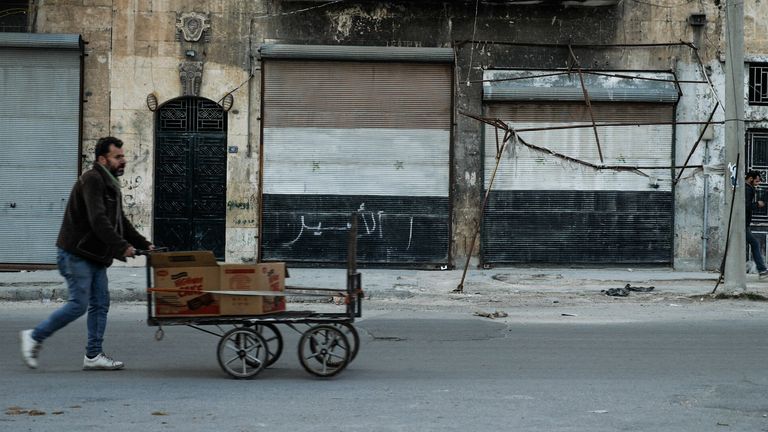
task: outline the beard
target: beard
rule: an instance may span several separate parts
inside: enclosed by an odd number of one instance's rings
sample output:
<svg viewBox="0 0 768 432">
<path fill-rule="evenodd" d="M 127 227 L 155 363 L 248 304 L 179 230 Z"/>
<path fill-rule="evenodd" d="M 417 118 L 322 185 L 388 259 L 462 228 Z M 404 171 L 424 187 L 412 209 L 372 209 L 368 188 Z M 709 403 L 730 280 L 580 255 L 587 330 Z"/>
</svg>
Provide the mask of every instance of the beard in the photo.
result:
<svg viewBox="0 0 768 432">
<path fill-rule="evenodd" d="M 117 167 L 111 167 L 110 170 L 113 176 L 118 177 L 123 175 L 124 173 L 124 166 L 121 166 Z"/>
</svg>

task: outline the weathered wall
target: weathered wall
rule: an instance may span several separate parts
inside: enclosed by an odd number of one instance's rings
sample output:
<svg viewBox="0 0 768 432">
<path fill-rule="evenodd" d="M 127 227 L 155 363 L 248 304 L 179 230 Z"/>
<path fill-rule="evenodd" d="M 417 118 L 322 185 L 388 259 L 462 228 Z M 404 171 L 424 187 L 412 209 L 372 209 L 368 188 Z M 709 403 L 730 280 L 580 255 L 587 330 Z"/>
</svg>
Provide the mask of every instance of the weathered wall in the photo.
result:
<svg viewBox="0 0 768 432">
<path fill-rule="evenodd" d="M 459 2 L 355 2 L 328 6 L 313 14 L 276 15 L 299 6 L 292 2 L 274 3 L 273 15 L 265 31 L 260 33 L 264 40 L 286 43 L 437 47 L 456 47 L 456 58 L 454 104 L 454 127 L 452 178 L 452 264 L 463 267 L 481 216 L 482 184 L 481 123 L 457 113 L 464 111 L 482 114 L 482 87 L 480 83 L 483 69 L 513 67 L 544 68 L 565 67 L 568 63 L 568 51 L 563 49 L 516 47 L 483 43 L 460 42 L 470 40 L 545 43 L 609 43 L 614 40 L 619 17 L 615 8 L 601 9 L 600 15 L 588 8 L 533 7 L 480 5 L 475 21 L 475 4 Z M 585 51 L 581 60 L 586 67 L 603 66 L 610 62 L 604 54 Z M 479 241 L 471 254 L 476 257 L 479 250 Z"/>
<path fill-rule="evenodd" d="M 694 42 L 699 48 L 699 55 L 715 76 L 723 72 L 716 60 L 719 45 L 705 42 L 720 40 L 720 10 L 713 2 L 674 7 L 659 7 L 649 3 L 623 2 L 616 6 L 600 8 L 565 8 L 554 6 L 505 6 L 480 4 L 475 19 L 475 4 L 458 2 L 429 2 L 416 5 L 411 2 L 359 2 L 332 5 L 314 13 L 276 16 L 270 19 L 270 25 L 259 34 L 266 40 L 288 43 L 413 46 L 456 46 L 454 158 L 452 168 L 453 216 L 453 265 L 464 265 L 480 215 L 482 192 L 481 126 L 478 122 L 458 114 L 459 111 L 482 113 L 482 89 L 477 81 L 485 68 L 559 68 L 568 66 L 570 53 L 566 48 L 509 46 L 490 42 L 520 42 L 581 45 L 600 44 L 664 44 L 681 40 Z M 573 48 L 582 68 L 638 70 L 674 70 L 683 79 L 704 80 L 698 59 L 686 45 L 635 48 Z M 681 268 L 701 266 L 704 188 L 703 169 L 687 170 L 676 188 L 675 245 L 675 266 Z M 678 109 L 677 121 L 705 121 L 716 100 L 707 84 L 682 85 L 683 94 Z M 716 173 L 708 179 L 709 229 L 708 256 L 719 256 L 722 242 L 719 235 L 722 176 Z M 682 164 L 696 141 L 700 125 L 678 125 L 675 146 L 676 163 Z M 714 140 L 707 145 L 715 163 L 722 158 L 722 146 L 718 131 Z M 703 27 L 693 27 L 687 22 L 690 13 L 706 13 L 709 23 Z M 272 6 L 275 14 L 299 7 L 295 2 L 275 2 Z M 703 142 L 689 163 L 700 165 L 704 147 Z M 476 255 L 480 246 L 476 243 L 472 256 Z M 472 44 L 466 40 L 489 41 Z"/>
<path fill-rule="evenodd" d="M 686 47 L 677 47 L 643 50 L 637 55 L 626 59 L 630 68 L 639 68 L 646 64 L 653 64 L 657 67 L 674 70 L 679 80 L 706 81 L 705 72 L 711 80 L 721 83 L 723 71 L 717 59 L 721 28 L 721 12 L 713 2 L 702 2 L 686 7 L 662 8 L 647 4 L 635 4 L 623 20 L 627 37 L 635 42 L 652 43 L 673 42 L 679 40 L 691 42 L 696 46 L 703 65 L 699 63 L 696 52 Z M 707 255 L 706 268 L 714 268 L 718 266 L 724 242 L 720 229 L 724 200 L 723 189 L 723 171 L 696 168 L 685 170 L 675 186 L 675 268 L 683 270 L 701 269 L 703 265 L 703 253 Z M 708 84 L 696 83 L 680 83 L 682 94 L 677 106 L 676 121 L 683 122 L 706 121 L 715 107 L 718 99 L 722 100 L 722 95 L 716 95 Z M 684 164 L 701 132 L 703 125 L 677 125 L 675 133 L 675 163 L 680 166 Z M 714 139 L 701 141 L 687 164 L 702 165 L 706 153 L 709 157 L 709 163 L 720 164 L 724 155 L 721 127 L 714 127 Z M 687 18 L 693 13 L 704 13 L 707 18 L 707 26 L 691 26 Z M 721 105 L 712 117 L 715 122 L 723 119 L 723 110 Z M 704 228 L 705 198 L 707 202 L 707 229 Z M 676 169 L 675 178 L 680 173 Z"/>
<path fill-rule="evenodd" d="M 721 1 L 683 3 L 670 8 L 648 2 L 621 2 L 614 6 L 595 8 L 479 4 L 475 18 L 475 2 L 443 1 L 365 1 L 330 4 L 273 0 L 40 0 L 35 31 L 81 33 L 88 42 L 85 61 L 84 152 L 85 168 L 92 160 L 92 149 L 96 138 L 111 133 L 125 139 L 130 166 L 124 179 L 126 207 L 134 223 L 147 235 L 151 234 L 153 177 L 153 116 L 144 104 L 147 94 L 154 91 L 161 103 L 181 95 L 178 67 L 187 48 L 195 49 L 205 62 L 201 96 L 217 101 L 253 74 L 253 78 L 234 93 L 234 105 L 229 114 L 228 145 L 239 149 L 228 156 L 227 229 L 227 260 L 238 261 L 255 259 L 258 242 L 258 197 L 261 75 L 259 63 L 250 59 L 261 42 L 430 47 L 456 47 L 452 179 L 453 213 L 452 264 L 462 266 L 468 254 L 477 256 L 478 245 L 470 252 L 471 239 L 480 217 L 482 186 L 481 124 L 457 113 L 461 111 L 482 113 L 482 90 L 479 81 L 485 68 L 555 68 L 569 65 L 568 49 L 461 42 L 466 40 L 566 44 L 617 44 L 694 42 L 710 79 L 721 90 L 724 76 L 719 57 L 723 50 Z M 708 226 L 704 227 L 705 170 L 688 169 L 676 187 L 675 236 L 675 267 L 694 268 L 701 266 L 702 232 L 708 233 L 708 268 L 718 265 L 725 239 L 721 232 L 724 198 L 722 172 L 707 177 Z M 636 48 L 574 48 L 581 65 L 586 68 L 675 71 L 680 79 L 701 81 L 704 77 L 696 57 L 684 46 Z M 677 121 L 705 121 L 722 93 L 715 96 L 706 84 L 684 84 L 677 112 Z M 768 16 L 768 4 L 755 0 L 745 2 L 745 53 L 754 60 L 768 59 L 768 37 L 761 28 L 762 17 Z M 210 43 L 176 42 L 176 12 L 210 12 L 213 38 Z M 702 126 L 677 126 L 674 161 L 681 165 L 691 150 Z M 701 165 L 706 143 L 712 164 L 723 163 L 722 126 L 716 126 L 713 140 L 701 143 L 689 163 Z M 747 126 L 768 127 L 766 108 L 747 107 L 746 118 L 759 121 Z M 686 22 L 691 13 L 705 13 L 709 22 L 703 27 L 693 27 Z M 718 110 L 713 120 L 722 120 L 722 110 Z"/>
<path fill-rule="evenodd" d="M 160 104 L 182 95 L 178 66 L 185 59 L 184 50 L 193 49 L 198 53 L 196 60 L 205 62 L 200 96 L 219 102 L 226 93 L 243 83 L 247 84 L 234 93 L 234 104 L 228 115 L 228 145 L 237 147 L 238 151 L 228 155 L 227 213 L 226 226 L 227 259 L 233 261 L 250 261 L 256 258 L 258 167 L 258 151 L 248 153 L 250 105 L 248 80 L 250 72 L 249 34 L 250 16 L 261 9 L 258 2 L 246 0 L 191 1 L 153 0 L 49 0 L 40 3 L 36 28 L 38 32 L 80 33 L 86 41 L 85 84 L 83 155 L 85 170 L 93 161 L 93 146 L 99 137 L 111 134 L 123 138 L 129 166 L 122 180 L 126 212 L 136 227 L 146 236 L 151 236 L 154 157 L 154 114 L 147 108 L 146 98 L 149 93 L 155 93 Z M 210 13 L 212 35 L 210 43 L 176 41 L 176 11 Z"/>
</svg>

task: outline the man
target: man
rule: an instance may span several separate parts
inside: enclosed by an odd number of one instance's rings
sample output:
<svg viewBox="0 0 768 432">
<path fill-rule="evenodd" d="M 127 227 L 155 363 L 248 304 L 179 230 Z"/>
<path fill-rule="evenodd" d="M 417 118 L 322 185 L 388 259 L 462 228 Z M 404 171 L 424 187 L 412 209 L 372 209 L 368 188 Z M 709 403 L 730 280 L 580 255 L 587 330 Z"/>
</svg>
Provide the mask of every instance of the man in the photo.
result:
<svg viewBox="0 0 768 432">
<path fill-rule="evenodd" d="M 34 369 L 38 367 L 38 356 L 42 342 L 58 330 L 88 312 L 87 323 L 88 338 L 83 365 L 83 370 L 118 370 L 124 368 L 124 364 L 107 356 L 102 350 L 102 345 L 110 302 L 108 287 L 107 270 L 114 258 L 123 260 L 136 254 L 136 247 L 143 249 L 154 249 L 153 245 L 137 232 L 125 215 L 122 209 L 122 199 L 118 177 L 123 175 L 126 163 L 121 140 L 114 137 L 105 137 L 98 140 L 95 149 L 96 160 L 92 168 L 79 177 L 71 192 L 56 244 L 58 248 L 57 262 L 60 273 L 66 280 L 69 292 L 68 302 L 33 329 L 20 331 L 22 357 L 27 366 Z"/>
<path fill-rule="evenodd" d="M 761 253 L 760 244 L 758 240 L 751 231 L 750 227 L 753 211 L 766 205 L 763 201 L 757 200 L 756 191 L 757 186 L 761 183 L 761 176 L 758 170 L 751 170 L 746 173 L 745 190 L 745 210 L 746 232 L 746 239 L 748 244 L 751 249 L 753 258 L 759 273 L 759 280 L 768 277 L 768 271 Z"/>
</svg>

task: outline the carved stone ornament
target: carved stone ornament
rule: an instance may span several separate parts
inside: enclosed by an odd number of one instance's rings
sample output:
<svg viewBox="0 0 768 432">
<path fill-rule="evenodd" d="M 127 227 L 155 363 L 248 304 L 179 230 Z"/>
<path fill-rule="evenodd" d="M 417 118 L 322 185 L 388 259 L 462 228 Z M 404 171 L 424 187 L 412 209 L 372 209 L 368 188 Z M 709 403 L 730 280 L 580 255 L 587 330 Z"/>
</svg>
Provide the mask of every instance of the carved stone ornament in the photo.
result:
<svg viewBox="0 0 768 432">
<path fill-rule="evenodd" d="M 186 42 L 196 42 L 200 40 L 203 35 L 205 35 L 205 42 L 210 42 L 210 31 L 211 27 L 210 22 L 209 15 L 195 12 L 190 12 L 186 13 L 177 13 L 177 21 L 176 25 L 177 31 L 177 40 L 181 34 Z"/>
<path fill-rule="evenodd" d="M 182 88 L 182 92 L 183 96 L 199 96 L 200 88 L 202 80 L 203 68 L 203 62 L 186 61 L 179 64 L 180 77 Z"/>
</svg>

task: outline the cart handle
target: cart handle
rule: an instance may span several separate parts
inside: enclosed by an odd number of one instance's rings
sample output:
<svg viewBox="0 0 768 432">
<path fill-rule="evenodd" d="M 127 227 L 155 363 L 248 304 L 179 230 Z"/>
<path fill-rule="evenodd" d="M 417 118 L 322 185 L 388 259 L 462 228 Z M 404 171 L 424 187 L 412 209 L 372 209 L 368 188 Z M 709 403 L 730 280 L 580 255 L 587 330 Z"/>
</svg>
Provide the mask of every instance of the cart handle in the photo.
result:
<svg viewBox="0 0 768 432">
<path fill-rule="evenodd" d="M 138 256 L 145 256 L 149 255 L 153 253 L 161 252 L 165 252 L 168 251 L 168 247 L 159 247 L 152 250 L 135 249 L 135 255 Z"/>
</svg>

